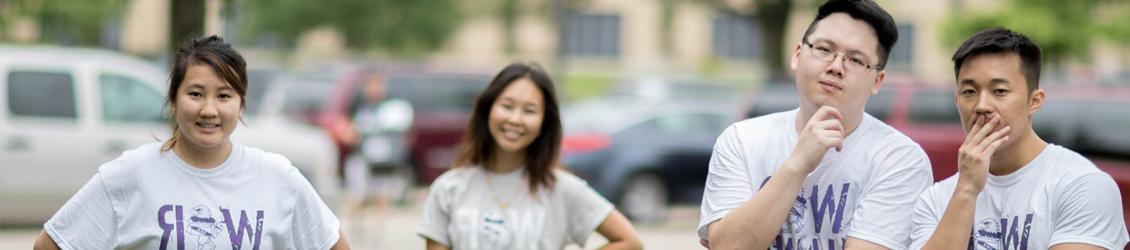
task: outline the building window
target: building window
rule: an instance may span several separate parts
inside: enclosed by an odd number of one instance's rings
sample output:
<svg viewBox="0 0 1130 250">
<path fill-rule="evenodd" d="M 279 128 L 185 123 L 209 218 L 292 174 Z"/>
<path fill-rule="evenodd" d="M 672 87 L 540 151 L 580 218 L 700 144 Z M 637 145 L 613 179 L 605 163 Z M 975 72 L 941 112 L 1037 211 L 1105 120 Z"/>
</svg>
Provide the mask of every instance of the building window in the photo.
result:
<svg viewBox="0 0 1130 250">
<path fill-rule="evenodd" d="M 712 42 L 714 55 L 718 57 L 736 59 L 753 59 L 761 56 L 761 31 L 755 20 L 745 18 L 731 14 L 725 13 L 720 13 L 714 17 L 712 28 Z"/>
<path fill-rule="evenodd" d="M 620 16 L 612 14 L 593 14 L 571 13 L 568 18 L 565 34 L 564 45 L 564 54 L 573 56 L 616 57 L 620 55 L 621 28 L 620 27 L 621 20 Z"/>
<path fill-rule="evenodd" d="M 898 39 L 889 56 L 887 66 L 888 69 L 902 71 L 910 71 L 913 69 L 913 65 L 915 37 L 915 27 L 911 25 L 898 25 Z"/>
</svg>

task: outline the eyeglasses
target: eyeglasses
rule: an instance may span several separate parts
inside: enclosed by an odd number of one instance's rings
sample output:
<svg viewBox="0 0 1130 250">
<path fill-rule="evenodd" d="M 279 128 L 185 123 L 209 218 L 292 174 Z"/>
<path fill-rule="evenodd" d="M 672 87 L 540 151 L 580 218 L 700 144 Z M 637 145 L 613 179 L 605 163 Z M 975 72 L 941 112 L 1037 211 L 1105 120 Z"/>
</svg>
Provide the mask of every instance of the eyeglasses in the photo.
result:
<svg viewBox="0 0 1130 250">
<path fill-rule="evenodd" d="M 860 73 L 870 69 L 881 70 L 885 67 L 879 64 L 873 65 L 869 65 L 863 62 L 863 60 L 855 57 L 849 57 L 834 51 L 829 47 L 822 45 L 815 45 L 807 41 L 802 41 L 802 43 L 810 49 L 812 55 L 816 58 L 826 62 L 833 62 L 838 57 L 845 59 L 845 68 L 849 71 Z"/>
</svg>

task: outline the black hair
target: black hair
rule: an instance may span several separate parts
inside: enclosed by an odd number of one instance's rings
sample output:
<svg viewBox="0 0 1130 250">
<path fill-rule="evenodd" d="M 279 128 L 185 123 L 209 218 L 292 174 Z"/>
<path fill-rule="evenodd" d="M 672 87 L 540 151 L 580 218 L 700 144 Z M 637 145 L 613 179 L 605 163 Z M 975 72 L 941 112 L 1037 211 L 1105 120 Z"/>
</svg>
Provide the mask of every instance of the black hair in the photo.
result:
<svg viewBox="0 0 1130 250">
<path fill-rule="evenodd" d="M 953 56 L 955 79 L 965 61 L 977 55 L 1006 52 L 1017 54 L 1021 61 L 1021 70 L 1027 82 L 1029 93 L 1039 87 L 1039 80 L 1041 72 L 1042 58 L 1042 52 L 1040 47 L 1024 35 L 1005 28 L 998 27 L 981 31 L 966 40 L 957 50 Z"/>
<path fill-rule="evenodd" d="M 188 68 L 193 65 L 200 65 L 207 66 L 233 88 L 240 98 L 240 107 L 244 109 L 248 84 L 247 79 L 246 63 L 242 56 L 220 37 L 213 35 L 206 37 L 193 37 L 188 39 L 178 48 L 172 61 L 169 85 L 165 105 L 175 106 L 178 90 L 187 73 Z M 168 151 L 179 140 L 181 135 L 174 114 L 171 120 L 172 126 L 172 137 L 163 144 L 162 151 Z"/>
<path fill-rule="evenodd" d="M 807 41 L 808 37 L 814 30 L 817 23 L 828 16 L 835 13 L 845 13 L 855 19 L 863 21 L 870 25 L 874 30 L 878 40 L 877 54 L 879 57 L 878 67 L 885 68 L 890 52 L 892 48 L 898 40 L 898 31 L 895 22 L 890 14 L 873 1 L 869 0 L 829 0 L 820 6 L 817 15 L 808 27 L 803 36 L 804 41 Z"/>
</svg>

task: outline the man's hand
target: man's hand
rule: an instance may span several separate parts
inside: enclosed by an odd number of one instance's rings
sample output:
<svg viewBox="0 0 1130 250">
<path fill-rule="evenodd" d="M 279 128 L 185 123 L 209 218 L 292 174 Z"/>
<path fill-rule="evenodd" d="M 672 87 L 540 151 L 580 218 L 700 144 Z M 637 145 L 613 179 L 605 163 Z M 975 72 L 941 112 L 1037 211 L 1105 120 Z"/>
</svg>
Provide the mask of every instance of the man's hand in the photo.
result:
<svg viewBox="0 0 1130 250">
<path fill-rule="evenodd" d="M 957 192 L 964 192 L 976 196 L 984 187 L 989 170 L 991 158 L 995 151 L 1001 144 L 1009 139 L 1007 135 L 1010 130 L 1008 126 L 997 128 L 1000 119 L 999 115 L 993 114 L 989 115 L 978 115 L 963 144 L 959 149 L 958 162 L 959 179 Z"/>
<path fill-rule="evenodd" d="M 798 133 L 798 142 L 796 147 L 790 156 L 791 160 L 795 160 L 799 164 L 792 164 L 788 165 L 800 168 L 795 170 L 805 175 L 812 172 L 818 166 L 820 161 L 828 150 L 833 147 L 838 151 L 842 150 L 842 146 L 845 136 L 843 124 L 843 117 L 839 111 L 835 108 L 830 106 L 821 106 L 806 123 L 804 127 Z"/>
</svg>

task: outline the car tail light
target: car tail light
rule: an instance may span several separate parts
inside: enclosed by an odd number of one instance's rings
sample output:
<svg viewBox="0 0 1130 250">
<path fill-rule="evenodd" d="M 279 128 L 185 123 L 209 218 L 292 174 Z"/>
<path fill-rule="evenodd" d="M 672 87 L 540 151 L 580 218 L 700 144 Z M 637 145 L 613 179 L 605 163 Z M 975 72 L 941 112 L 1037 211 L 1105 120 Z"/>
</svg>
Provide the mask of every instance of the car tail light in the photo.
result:
<svg viewBox="0 0 1130 250">
<path fill-rule="evenodd" d="M 608 136 L 601 134 L 582 134 L 578 135 L 564 136 L 562 143 L 562 151 L 565 153 L 578 153 L 589 152 L 604 149 L 611 145 L 611 140 Z"/>
</svg>

